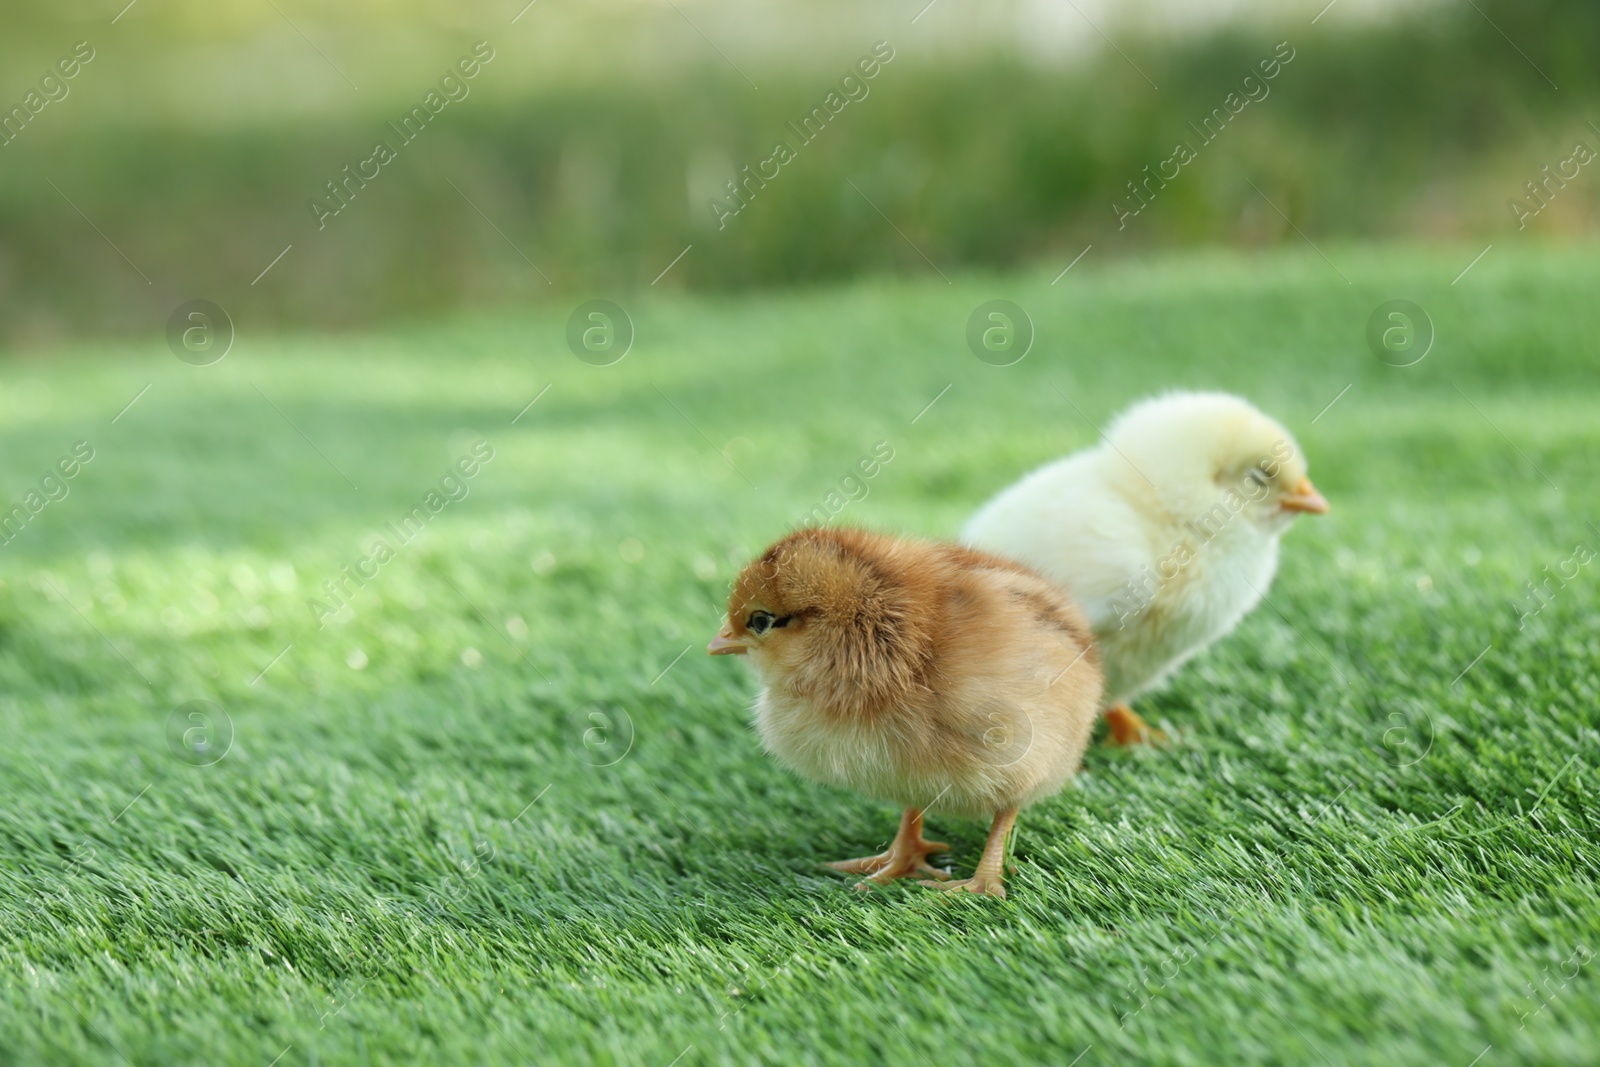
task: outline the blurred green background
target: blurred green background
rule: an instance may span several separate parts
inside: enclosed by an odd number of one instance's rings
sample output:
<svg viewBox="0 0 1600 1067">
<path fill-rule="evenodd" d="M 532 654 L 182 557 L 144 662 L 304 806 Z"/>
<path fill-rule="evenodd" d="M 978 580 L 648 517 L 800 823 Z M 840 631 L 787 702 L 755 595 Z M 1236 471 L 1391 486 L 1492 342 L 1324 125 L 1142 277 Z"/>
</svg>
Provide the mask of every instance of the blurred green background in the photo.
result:
<svg viewBox="0 0 1600 1067">
<path fill-rule="evenodd" d="M 1332 237 L 1465 243 L 1583 236 L 1595 230 L 1600 186 L 1583 168 L 1523 230 L 1506 202 L 1571 157 L 1578 140 L 1600 150 L 1600 7 L 1587 0 L 1486 0 L 1378 5 L 1355 0 L 1237 3 L 891 3 L 703 3 L 692 0 L 523 1 L 438 5 L 402 0 L 349 3 L 79 0 L 0 15 L 0 108 L 10 111 L 82 40 L 95 57 L 0 150 L 0 342 L 34 350 L 79 333 L 158 334 L 173 306 L 197 296 L 215 300 L 252 329 L 367 325 L 447 309 L 624 295 L 645 288 L 691 244 L 657 287 L 713 290 L 1067 261 L 1092 242 L 1098 259 L 1169 245 L 1260 245 Z M 322 230 L 307 204 L 392 129 L 479 40 L 495 58 Z M 1125 229 L 1110 206 L 1198 125 L 1282 41 L 1295 58 Z M 811 144 L 789 132 L 881 40 L 895 55 Z M 785 138 L 798 155 L 722 229 L 707 204 L 747 164 L 755 168 Z"/>
</svg>

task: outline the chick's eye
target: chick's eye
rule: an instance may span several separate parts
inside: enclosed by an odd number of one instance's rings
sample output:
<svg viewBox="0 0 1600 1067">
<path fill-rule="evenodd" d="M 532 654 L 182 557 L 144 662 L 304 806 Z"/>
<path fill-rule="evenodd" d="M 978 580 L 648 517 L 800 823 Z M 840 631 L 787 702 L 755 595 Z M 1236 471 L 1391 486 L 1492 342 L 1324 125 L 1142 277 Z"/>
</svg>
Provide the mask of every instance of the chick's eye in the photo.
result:
<svg viewBox="0 0 1600 1067">
<path fill-rule="evenodd" d="M 1260 467 L 1255 467 L 1246 472 L 1246 479 L 1259 488 L 1266 488 L 1270 481 L 1265 472 Z"/>
<path fill-rule="evenodd" d="M 759 635 L 767 631 L 772 625 L 773 617 L 770 613 L 763 611 L 755 611 L 750 616 L 746 624 L 748 630 L 754 634 Z"/>
</svg>

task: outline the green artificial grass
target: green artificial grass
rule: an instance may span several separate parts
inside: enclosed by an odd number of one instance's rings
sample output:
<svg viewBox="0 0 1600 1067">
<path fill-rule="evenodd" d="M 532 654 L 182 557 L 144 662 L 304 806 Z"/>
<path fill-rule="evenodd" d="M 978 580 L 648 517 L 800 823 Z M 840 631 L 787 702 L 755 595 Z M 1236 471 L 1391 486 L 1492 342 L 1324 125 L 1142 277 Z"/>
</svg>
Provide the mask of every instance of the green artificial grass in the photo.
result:
<svg viewBox="0 0 1600 1067">
<path fill-rule="evenodd" d="M 0 371 L 0 506 L 9 508 L 83 440 L 95 455 L 0 553 L 0 1061 L 115 1064 L 578 1063 L 1272 1063 L 1501 1065 L 1600 1061 L 1600 813 L 1596 651 L 1600 563 L 1585 563 L 1525 622 L 1514 603 L 1599 536 L 1595 371 L 1600 253 L 1499 246 L 1452 286 L 1473 253 L 1327 246 L 1268 257 L 1198 256 L 1017 274 L 883 283 L 736 300 L 624 296 L 638 339 L 620 364 L 595 368 L 566 351 L 566 307 L 350 336 L 260 337 L 246 321 L 222 363 L 193 368 L 151 341 L 11 360 Z M 1160 750 L 1092 749 L 1074 788 L 1023 813 L 1007 901 L 947 897 L 910 884 L 863 896 L 817 863 L 879 848 L 896 825 L 888 806 L 797 780 L 761 754 L 746 722 L 754 685 L 743 664 L 702 655 L 735 570 L 830 492 L 882 440 L 894 454 L 836 521 L 939 537 L 1028 467 L 1092 442 L 1107 418 L 1139 396 L 1173 386 L 1230 388 L 1252 397 L 1296 432 L 1334 512 L 1293 529 L 1269 603 L 1141 707 L 1175 739 Z M 1388 367 L 1365 348 L 1368 313 L 1395 297 L 1426 307 L 1438 339 L 1415 367 Z M 993 297 L 1026 307 L 1038 337 L 1020 364 L 993 368 L 966 350 L 966 316 Z M 388 533 L 481 440 L 494 453 L 408 544 Z M 369 556 L 376 535 L 396 550 L 321 628 L 324 583 Z M 986 827 L 932 819 L 957 871 L 970 871 Z"/>
</svg>

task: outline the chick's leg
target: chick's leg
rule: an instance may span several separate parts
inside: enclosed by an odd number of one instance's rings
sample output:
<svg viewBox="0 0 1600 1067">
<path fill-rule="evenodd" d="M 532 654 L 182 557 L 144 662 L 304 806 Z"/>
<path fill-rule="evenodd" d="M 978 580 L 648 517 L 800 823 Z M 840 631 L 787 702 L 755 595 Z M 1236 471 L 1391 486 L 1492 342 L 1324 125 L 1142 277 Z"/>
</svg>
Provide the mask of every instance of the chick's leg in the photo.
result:
<svg viewBox="0 0 1600 1067">
<path fill-rule="evenodd" d="M 983 854 L 971 878 L 962 880 L 942 883 L 931 882 L 923 883 L 947 890 L 961 890 L 1004 898 L 1006 894 L 1003 884 L 1003 873 L 1006 843 L 1019 811 L 1014 808 L 1001 811 L 996 814 Z"/>
<path fill-rule="evenodd" d="M 1105 717 L 1110 730 L 1110 739 L 1113 744 L 1126 745 L 1163 742 L 1167 739 L 1164 733 L 1151 727 L 1136 713 L 1127 704 L 1119 703 L 1106 710 Z"/>
<path fill-rule="evenodd" d="M 856 888 L 863 889 L 871 888 L 867 883 L 884 884 L 895 879 L 919 875 L 943 879 L 949 877 L 948 873 L 935 868 L 926 861 L 929 854 L 949 851 L 948 846 L 942 843 L 926 841 L 922 836 L 923 810 L 908 807 L 903 814 L 897 835 L 887 851 L 879 855 L 829 863 L 830 867 L 846 873 L 866 875 L 868 880 Z"/>
</svg>

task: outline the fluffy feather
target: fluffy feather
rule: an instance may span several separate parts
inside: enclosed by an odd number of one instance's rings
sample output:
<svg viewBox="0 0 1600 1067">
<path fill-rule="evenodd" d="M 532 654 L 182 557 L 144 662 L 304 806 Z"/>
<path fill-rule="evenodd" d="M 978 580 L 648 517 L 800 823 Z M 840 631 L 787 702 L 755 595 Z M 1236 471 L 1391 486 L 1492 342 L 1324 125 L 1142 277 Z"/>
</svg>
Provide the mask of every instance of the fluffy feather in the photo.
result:
<svg viewBox="0 0 1600 1067">
<path fill-rule="evenodd" d="M 1175 393 L 1137 403 L 1113 422 L 1100 445 L 1038 468 L 992 499 L 968 523 L 961 536 L 966 543 L 1021 560 L 1064 588 L 1086 610 L 1105 661 L 1107 707 L 1124 702 L 1160 683 L 1191 656 L 1232 630 L 1266 593 L 1277 567 L 1279 539 L 1301 511 L 1326 511 L 1327 505 L 1306 477 L 1307 463 L 1296 441 L 1284 427 L 1239 397 L 1220 393 Z"/>
</svg>

